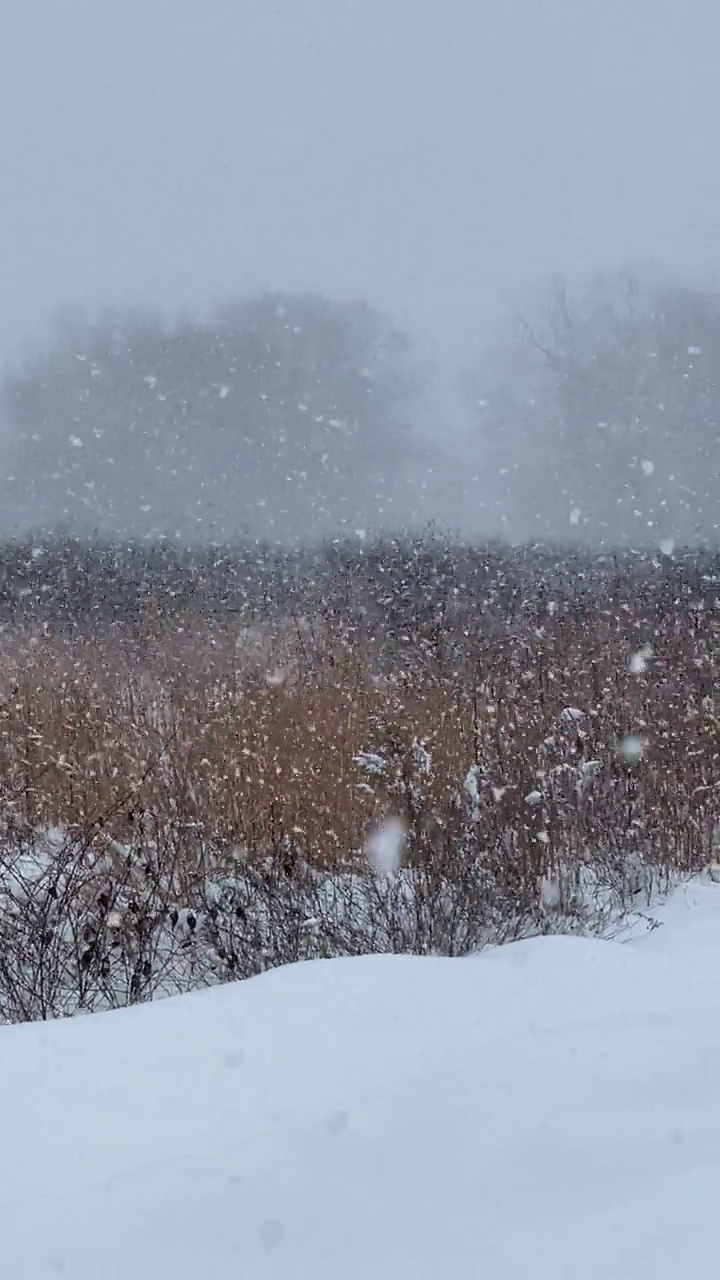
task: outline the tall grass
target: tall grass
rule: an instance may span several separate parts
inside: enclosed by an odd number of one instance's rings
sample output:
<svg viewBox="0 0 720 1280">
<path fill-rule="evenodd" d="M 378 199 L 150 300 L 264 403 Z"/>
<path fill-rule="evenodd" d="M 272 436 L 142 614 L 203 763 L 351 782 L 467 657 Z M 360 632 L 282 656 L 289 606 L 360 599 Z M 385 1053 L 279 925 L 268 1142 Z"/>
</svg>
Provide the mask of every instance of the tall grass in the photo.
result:
<svg viewBox="0 0 720 1280">
<path fill-rule="evenodd" d="M 17 629 L 8 635 L 0 663 L 0 791 L 4 832 L 0 868 L 0 1016 L 35 1017 L 116 1004 L 252 972 L 285 960 L 379 949 L 460 952 L 531 929 L 604 927 L 660 884 L 713 862 L 720 809 L 720 620 L 693 592 L 681 594 L 666 578 L 607 576 L 591 594 L 582 583 L 561 597 L 494 603 L 469 598 L 383 626 L 382 609 L 360 626 L 357 595 L 346 610 L 336 605 L 247 626 L 180 607 L 158 625 L 120 627 L 105 635 L 41 636 Z M 368 835 L 388 814 L 401 820 L 405 834 L 402 870 L 393 878 L 374 871 L 363 854 Z M 639 761 L 622 746 L 629 734 L 643 742 Z"/>
</svg>

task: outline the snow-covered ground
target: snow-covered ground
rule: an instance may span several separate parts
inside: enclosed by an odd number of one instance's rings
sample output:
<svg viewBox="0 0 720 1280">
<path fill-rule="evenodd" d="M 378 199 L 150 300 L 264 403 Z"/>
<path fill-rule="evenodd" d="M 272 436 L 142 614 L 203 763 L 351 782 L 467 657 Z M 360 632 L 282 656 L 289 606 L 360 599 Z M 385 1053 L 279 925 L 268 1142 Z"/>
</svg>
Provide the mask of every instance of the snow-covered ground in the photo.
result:
<svg viewBox="0 0 720 1280">
<path fill-rule="evenodd" d="M 0 1029 L 1 1274 L 19 1280 L 61 1275 L 71 1280 L 392 1280 L 611 1280 L 710 1275 L 718 1269 L 720 1182 L 720 887 L 696 881 L 676 892 L 658 913 L 662 925 L 613 942 L 563 937 L 536 938 L 461 960 L 380 956 L 300 964 L 241 983 L 136 1008 L 61 1022 Z"/>
</svg>

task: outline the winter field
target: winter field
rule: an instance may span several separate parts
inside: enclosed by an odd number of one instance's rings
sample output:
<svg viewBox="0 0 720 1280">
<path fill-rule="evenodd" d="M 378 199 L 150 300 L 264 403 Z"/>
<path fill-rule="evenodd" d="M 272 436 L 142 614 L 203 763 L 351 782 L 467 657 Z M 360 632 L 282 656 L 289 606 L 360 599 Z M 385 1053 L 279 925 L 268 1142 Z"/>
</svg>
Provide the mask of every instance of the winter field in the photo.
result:
<svg viewBox="0 0 720 1280">
<path fill-rule="evenodd" d="M 660 1280 L 715 1271 L 720 1175 L 720 887 L 695 879 L 614 942 L 564 937 L 533 938 L 466 958 L 374 956 L 291 965 L 243 982 L 111 1013 L 1 1030 L 4 1087 L 0 1096 L 5 1157 L 1 1164 L 0 1223 L 4 1274 L 25 1280 L 61 1275 L 77 1280 L 185 1280 L 200 1275 L 275 1280 L 479 1280 L 570 1280 Z"/>
<path fill-rule="evenodd" d="M 491 943 L 546 933 L 608 934 L 638 902 L 711 865 L 718 857 L 720 737 L 718 567 L 711 555 L 565 556 L 535 549 L 471 548 L 431 539 L 297 553 L 105 547 L 72 542 L 8 547 L 0 565 L 0 603 L 6 619 L 0 656 L 0 905 L 0 1020 L 14 1022 L 104 1010 L 256 974 L 276 965 L 373 953 L 465 955 Z M 388 876 L 386 851 L 368 860 L 378 827 L 391 821 L 396 832 L 398 874 Z"/>
<path fill-rule="evenodd" d="M 712 1266 L 720 1129 L 714 1056 L 720 1052 L 719 682 L 718 570 L 711 557 L 563 558 L 527 551 L 453 549 L 430 542 L 283 559 L 213 556 L 203 566 L 78 548 L 17 548 L 3 561 L 0 714 L 0 1034 L 4 1047 L 0 1228 L 4 1273 L 22 1280 L 60 1273 L 77 1280 L 209 1275 L 291 1280 L 594 1277 L 622 1280 L 704 1273 Z"/>
</svg>

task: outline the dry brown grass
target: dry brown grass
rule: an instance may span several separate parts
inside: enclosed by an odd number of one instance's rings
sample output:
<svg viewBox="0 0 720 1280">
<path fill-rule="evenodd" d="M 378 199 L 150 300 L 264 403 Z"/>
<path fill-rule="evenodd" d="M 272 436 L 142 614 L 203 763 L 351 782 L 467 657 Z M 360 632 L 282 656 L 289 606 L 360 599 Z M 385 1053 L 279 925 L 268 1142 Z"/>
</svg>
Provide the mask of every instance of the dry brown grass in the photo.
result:
<svg viewBox="0 0 720 1280">
<path fill-rule="evenodd" d="M 105 561 L 89 552 L 74 595 L 77 547 L 44 569 L 26 548 L 4 589 L 10 616 L 0 636 L 0 1020 L 41 1017 L 132 1002 L 304 958 L 382 951 L 458 954 L 532 930 L 607 929 L 666 882 L 717 859 L 720 810 L 720 600 L 710 561 L 567 562 L 547 555 L 390 544 L 359 556 L 275 566 L 217 559 L 211 608 L 186 593 L 169 591 L 161 607 L 143 594 L 147 564 L 138 551 L 121 583 L 108 583 Z M 405 868 L 393 877 L 374 870 L 364 852 L 367 834 L 385 813 L 402 818 Z M 632 766 L 620 748 L 628 733 L 644 739 L 643 760 Z M 649 645 L 654 653 L 644 670 L 629 670 L 630 658 Z"/>
<path fill-rule="evenodd" d="M 534 621 L 436 627 L 398 644 L 355 634 L 340 622 L 298 623 L 248 634 L 227 626 L 176 619 L 163 630 L 94 640 L 14 636 L 0 657 L 0 1019 L 23 1019 L 109 1006 L 233 977 L 301 958 L 382 950 L 457 953 L 528 930 L 600 927 L 674 876 L 702 868 L 715 858 L 720 810 L 720 622 L 708 611 L 607 601 L 579 600 L 538 627 Z M 406 831 L 406 873 L 393 879 L 374 874 L 362 852 L 367 834 L 382 815 L 399 815 Z M 645 741 L 641 763 L 628 765 L 620 745 L 628 733 Z M 653 659 L 640 673 L 629 670 L 630 657 L 649 644 Z M 36 833 L 58 827 L 65 835 L 43 846 Z"/>
<path fill-rule="evenodd" d="M 140 641 L 129 635 L 102 641 L 17 638 L 0 660 L 0 763 L 4 804 L 29 824 L 81 828 L 100 822 L 115 838 L 130 839 L 140 822 L 201 829 L 222 847 L 239 845 L 256 852 L 288 850 L 315 864 L 352 860 L 377 813 L 400 806 L 416 832 L 416 854 L 428 845 L 428 830 L 454 832 L 457 792 L 474 764 L 495 798 L 486 815 L 488 830 L 538 833 L 523 798 L 554 765 L 599 759 L 603 769 L 589 800 L 563 804 L 549 793 L 544 822 L 551 856 L 579 855 L 581 842 L 617 844 L 619 819 L 631 807 L 648 855 L 690 866 L 707 858 L 718 808 L 718 640 L 711 617 L 668 615 L 653 630 L 627 609 L 600 612 L 587 604 L 569 612 L 544 633 L 528 628 L 499 643 L 464 635 L 441 651 L 417 647 L 389 666 L 380 650 L 355 650 L 342 633 L 269 636 L 252 647 L 229 628 L 190 626 Z M 384 752 L 393 765 L 370 791 L 354 758 L 365 749 Z M 616 747 L 626 733 L 640 734 L 648 742 L 643 762 L 635 772 L 625 768 Z M 424 743 L 432 765 L 414 780 L 423 795 L 410 804 L 416 742 Z M 628 672 L 630 654 L 649 641 L 655 657 L 643 675 Z M 566 706 L 579 707 L 587 717 L 570 733 L 557 720 Z"/>
</svg>

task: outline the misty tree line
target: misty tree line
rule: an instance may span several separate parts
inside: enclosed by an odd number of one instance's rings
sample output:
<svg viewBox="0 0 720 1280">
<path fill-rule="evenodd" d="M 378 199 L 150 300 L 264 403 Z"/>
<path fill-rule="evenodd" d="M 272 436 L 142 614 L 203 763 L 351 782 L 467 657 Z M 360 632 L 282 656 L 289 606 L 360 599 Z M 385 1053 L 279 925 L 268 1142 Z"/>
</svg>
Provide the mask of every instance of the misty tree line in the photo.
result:
<svg viewBox="0 0 720 1280">
<path fill-rule="evenodd" d="M 500 500 L 509 511 L 526 512 L 527 525 L 562 530 L 563 522 L 573 538 L 594 543 L 679 544 L 717 543 L 720 526 L 720 292 L 619 276 L 571 296 L 564 285 L 556 283 L 537 327 L 522 319 L 518 322 L 524 359 L 509 363 L 479 412 L 498 472 L 504 476 Z"/>
<path fill-rule="evenodd" d="M 170 537 L 199 542 L 258 536 L 279 540 L 324 537 L 338 529 L 351 533 L 388 508 L 409 432 L 414 391 L 407 340 L 377 311 L 362 304 L 338 305 L 314 296 L 259 298 L 229 306 L 208 322 L 185 321 L 168 328 L 155 317 L 126 311 L 64 329 L 54 349 L 32 361 L 6 384 L 3 409 L 8 431 L 6 505 L 26 528 L 57 528 L 68 533 Z"/>
<path fill-rule="evenodd" d="M 6 380 L 2 399 L 5 449 L 2 506 L 6 534 L 54 529 L 82 536 L 176 538 L 191 543 L 256 538 L 285 542 L 376 534 L 436 517 L 467 534 L 615 545 L 718 544 L 720 514 L 720 293 L 647 277 L 617 276 L 573 291 L 557 283 L 467 375 L 464 387 L 469 422 L 460 450 L 447 450 L 438 431 L 432 444 L 416 428 L 427 409 L 428 379 L 409 339 L 379 311 L 363 303 L 336 303 L 317 295 L 263 296 L 229 305 L 208 320 L 184 320 L 170 327 L 155 316 L 128 311 L 64 325 L 51 345 Z"/>
</svg>

